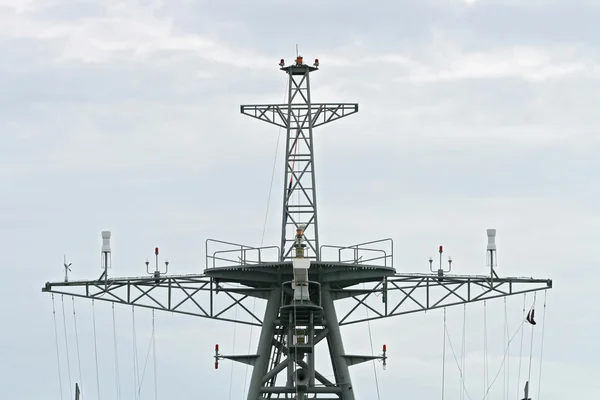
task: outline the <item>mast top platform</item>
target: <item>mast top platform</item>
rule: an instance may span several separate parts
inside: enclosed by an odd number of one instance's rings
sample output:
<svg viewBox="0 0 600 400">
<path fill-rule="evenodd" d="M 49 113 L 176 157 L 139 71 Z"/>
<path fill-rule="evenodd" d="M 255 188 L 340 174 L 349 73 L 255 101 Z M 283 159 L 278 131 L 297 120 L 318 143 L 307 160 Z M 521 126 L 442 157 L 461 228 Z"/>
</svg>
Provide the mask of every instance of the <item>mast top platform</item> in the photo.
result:
<svg viewBox="0 0 600 400">
<path fill-rule="evenodd" d="M 286 67 L 284 59 L 281 59 L 280 64 L 281 70 L 289 74 L 294 75 L 305 75 L 308 68 L 308 72 L 312 72 L 318 70 L 319 60 L 315 59 L 313 66 L 308 65 L 303 62 L 303 56 L 297 56 L 294 63 Z"/>
</svg>

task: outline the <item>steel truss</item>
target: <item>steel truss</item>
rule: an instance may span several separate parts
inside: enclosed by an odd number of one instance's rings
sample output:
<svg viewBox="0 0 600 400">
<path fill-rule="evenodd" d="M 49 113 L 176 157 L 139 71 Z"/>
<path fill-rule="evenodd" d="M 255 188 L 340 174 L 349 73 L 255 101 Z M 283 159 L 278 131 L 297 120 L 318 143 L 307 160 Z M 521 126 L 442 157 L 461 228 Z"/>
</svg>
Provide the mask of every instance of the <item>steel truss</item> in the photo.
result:
<svg viewBox="0 0 600 400">
<path fill-rule="evenodd" d="M 520 278 L 513 277 L 503 278 L 484 276 L 466 276 L 452 275 L 440 277 L 436 275 L 424 274 L 396 274 L 382 280 L 369 289 L 343 289 L 333 290 L 334 299 L 352 298 L 357 303 L 339 321 L 339 325 L 346 325 L 424 311 L 504 297 L 552 288 L 552 280 L 546 279 Z M 360 305 L 366 308 L 374 315 L 368 318 L 351 319 Z M 366 303 L 367 299 L 372 296 L 381 296 L 380 306 L 376 307 Z"/>
<path fill-rule="evenodd" d="M 46 283 L 41 291 L 93 299 L 225 321 L 262 326 L 256 353 L 244 355 L 224 355 L 215 350 L 215 360 L 228 359 L 252 365 L 253 369 L 247 400 L 280 398 L 304 400 L 311 399 L 355 400 L 349 366 L 375 359 L 386 361 L 386 355 L 366 356 L 345 354 L 340 326 L 552 288 L 552 280 L 527 278 L 501 278 L 496 275 L 492 259 L 489 276 L 470 276 L 448 275 L 440 268 L 437 274 L 397 274 L 393 267 L 393 242 L 389 239 L 348 246 L 319 246 L 312 129 L 357 112 L 358 104 L 311 103 L 309 74 L 317 70 L 317 66 L 307 66 L 299 56 L 294 65 L 280 68 L 289 76 L 288 104 L 241 106 L 241 113 L 286 129 L 286 152 L 281 240 L 281 245 L 261 248 L 208 239 L 206 250 L 206 268 L 203 275 L 166 276 L 158 270 L 158 249 L 156 249 L 157 267 L 151 277 L 109 278 L 107 274 L 110 232 L 103 232 L 105 272 L 98 280 Z M 315 365 L 315 345 L 327 341 L 334 380 L 328 380 Z M 297 261 L 299 245 L 303 236 L 307 247 L 304 256 L 311 261 L 306 280 L 297 282 L 292 260 Z M 267 300 L 264 315 L 260 319 L 243 303 L 251 297 Z M 355 302 L 354 306 L 339 319 L 333 302 L 346 299 Z M 355 312 L 364 306 L 373 313 L 370 318 L 359 318 Z M 228 315 L 238 305 L 246 319 L 233 319 Z M 378 295 L 382 301 L 375 305 L 367 301 Z M 299 298 L 297 288 L 306 290 Z"/>
<path fill-rule="evenodd" d="M 108 278 L 96 280 L 46 283 L 41 291 L 121 304 L 129 305 L 187 315 L 257 326 L 262 326 L 262 320 L 249 310 L 243 302 L 250 297 L 266 298 L 268 291 L 256 288 L 224 286 L 214 279 L 205 275 L 183 275 L 179 276 Z M 227 318 L 228 312 L 238 305 L 249 320 L 243 320 L 243 315 L 239 319 Z M 216 302 L 216 296 L 221 293 L 220 302 Z"/>
<path fill-rule="evenodd" d="M 302 226 L 308 247 L 305 257 L 320 260 L 314 161 L 313 128 L 326 124 L 358 112 L 358 104 L 342 103 L 312 103 L 311 98 L 309 74 L 317 70 L 316 66 L 305 65 L 300 57 L 295 64 L 280 68 L 288 74 L 288 102 L 284 104 L 256 105 L 241 105 L 241 113 L 260 120 L 286 129 L 286 164 L 284 178 L 284 187 L 280 261 L 291 258 L 292 243 L 294 242 L 296 229 Z"/>
<path fill-rule="evenodd" d="M 310 398 L 353 400 L 354 396 L 349 371 L 350 366 L 375 359 L 385 360 L 385 354 L 373 356 L 345 354 L 340 326 L 503 297 L 552 288 L 552 280 L 527 278 L 503 278 L 484 276 L 440 276 L 433 274 L 395 274 L 392 268 L 347 262 L 317 263 L 314 267 L 310 302 L 301 304 L 293 303 L 289 283 L 291 262 L 254 265 L 258 277 L 249 279 L 243 275 L 248 272 L 248 266 L 232 265 L 227 268 L 208 268 L 205 275 L 195 275 L 125 278 L 107 278 L 104 274 L 99 280 L 46 283 L 42 291 L 147 308 L 262 327 L 256 354 L 238 355 L 215 354 L 217 359 L 228 359 L 254 366 L 248 394 L 248 400 L 280 398 L 293 395 L 310 395 Z M 323 341 L 327 341 L 335 378 L 332 382 L 320 373 L 315 363 L 315 346 Z M 249 296 L 267 300 L 264 318 L 260 318 L 250 311 L 243 303 Z M 334 301 L 352 298 L 357 303 L 338 321 Z M 369 272 L 372 280 L 377 274 L 380 280 L 371 283 L 371 288 L 357 289 L 355 283 L 363 272 Z M 226 313 L 238 304 L 249 320 L 227 318 Z M 372 311 L 373 317 L 351 319 L 362 306 Z M 216 306 L 215 296 L 224 293 L 227 304 Z M 366 302 L 371 296 L 383 297 L 378 306 Z M 298 332 L 303 332 L 304 339 L 301 345 L 295 343 Z M 298 384 L 298 373 L 303 373 L 307 376 Z M 277 385 L 278 378 L 283 378 L 283 385 Z"/>
</svg>

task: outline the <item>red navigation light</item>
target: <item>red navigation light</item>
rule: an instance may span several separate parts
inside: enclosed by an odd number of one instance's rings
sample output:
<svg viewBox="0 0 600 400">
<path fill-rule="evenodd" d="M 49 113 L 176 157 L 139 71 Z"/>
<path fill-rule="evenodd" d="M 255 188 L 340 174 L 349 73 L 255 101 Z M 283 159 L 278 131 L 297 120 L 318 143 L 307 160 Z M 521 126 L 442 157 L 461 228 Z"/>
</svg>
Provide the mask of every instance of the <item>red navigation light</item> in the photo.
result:
<svg viewBox="0 0 600 400">
<path fill-rule="evenodd" d="M 215 346 L 215 351 L 218 352 L 219 350 L 219 346 L 217 343 Z"/>
<path fill-rule="evenodd" d="M 218 362 L 215 362 L 215 369 L 218 369 L 218 364 L 219 366 Z"/>
<path fill-rule="evenodd" d="M 315 59 L 314 66 L 317 67 L 319 66 L 319 59 Z"/>
<path fill-rule="evenodd" d="M 285 64 L 284 59 L 281 59 L 279 64 L 282 68 Z"/>
<path fill-rule="evenodd" d="M 383 352 L 386 352 L 387 348 L 387 347 L 384 343 L 383 348 Z"/>
<path fill-rule="evenodd" d="M 443 251 L 443 246 L 440 245 L 439 248 L 439 252 L 442 253 Z"/>
</svg>

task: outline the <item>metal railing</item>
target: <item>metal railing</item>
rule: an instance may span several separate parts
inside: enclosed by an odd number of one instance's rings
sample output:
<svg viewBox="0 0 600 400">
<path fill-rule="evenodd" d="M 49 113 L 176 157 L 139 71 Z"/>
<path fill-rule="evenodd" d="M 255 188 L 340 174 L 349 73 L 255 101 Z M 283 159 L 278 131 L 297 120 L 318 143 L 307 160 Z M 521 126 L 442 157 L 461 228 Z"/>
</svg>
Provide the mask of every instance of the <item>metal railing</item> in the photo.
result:
<svg viewBox="0 0 600 400">
<path fill-rule="evenodd" d="M 273 246 L 255 247 L 229 242 L 212 239 L 207 239 L 205 244 L 206 264 L 206 268 L 259 265 L 266 262 L 277 262 L 280 252 L 279 246 Z M 219 250 L 214 250 L 215 246 Z"/>
<path fill-rule="evenodd" d="M 322 245 L 320 248 L 321 261 L 333 261 L 341 263 L 356 264 L 365 264 L 389 267 L 393 267 L 393 240 L 388 238 L 346 246 Z M 337 252 L 337 258 L 326 258 L 324 250 L 333 250 Z"/>
</svg>

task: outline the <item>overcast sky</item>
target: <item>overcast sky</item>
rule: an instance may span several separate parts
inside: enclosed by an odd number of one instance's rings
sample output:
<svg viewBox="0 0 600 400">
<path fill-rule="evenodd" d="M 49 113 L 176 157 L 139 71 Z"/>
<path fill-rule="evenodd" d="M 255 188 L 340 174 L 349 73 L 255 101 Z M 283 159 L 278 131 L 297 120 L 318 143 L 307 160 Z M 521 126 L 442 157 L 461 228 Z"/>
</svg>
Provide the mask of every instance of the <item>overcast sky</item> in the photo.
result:
<svg viewBox="0 0 600 400">
<path fill-rule="evenodd" d="M 83 381 L 85 398 L 97 399 L 97 378 L 102 399 L 134 398 L 133 320 L 130 307 L 115 306 L 119 377 L 116 381 L 112 306 L 76 299 L 76 338 L 71 297 L 64 297 L 65 320 L 60 296 L 55 298 L 61 377 L 59 381 L 51 295 L 40 292 L 44 282 L 63 279 L 63 253 L 73 265 L 70 279 L 93 279 L 99 275 L 100 230 L 113 230 L 114 276 L 144 275 L 144 261 L 158 245 L 176 274 L 203 272 L 205 239 L 215 238 L 254 245 L 279 243 L 283 162 L 278 128 L 240 115 L 239 104 L 283 102 L 287 79 L 276 64 L 294 58 L 297 46 L 307 61 L 319 57 L 322 68 L 312 76 L 314 102 L 359 102 L 359 114 L 314 130 L 321 243 L 346 244 L 388 237 L 395 240 L 395 266 L 399 272 L 428 272 L 428 259 L 442 243 L 454 260 L 453 273 L 485 274 L 485 228 L 498 228 L 499 275 L 554 278 L 554 289 L 548 292 L 547 323 L 542 326 L 543 291 L 537 297 L 538 322 L 533 337 L 531 384 L 533 399 L 600 398 L 596 279 L 600 278 L 597 243 L 600 239 L 599 184 L 600 3 L 596 1 L 554 0 L 286 1 L 138 1 L 0 0 L 0 213 L 4 276 L 0 285 L 0 378 L 2 399 L 69 399 L 69 384 Z M 343 328 L 347 352 L 370 354 L 369 327 L 376 353 L 385 342 L 390 350 L 387 370 L 369 363 L 351 368 L 357 398 L 374 400 L 378 383 L 381 399 L 441 399 L 443 354 L 443 310 Z M 156 313 L 156 354 L 159 398 L 243 399 L 245 367 L 223 361 L 218 371 L 213 370 L 213 344 L 220 343 L 224 353 L 253 351 L 258 331 L 220 322 Z M 529 370 L 531 326 L 524 326 L 524 349 L 519 349 L 523 296 L 506 301 L 500 300 L 487 303 L 487 357 L 484 346 L 483 303 L 467 306 L 466 397 L 461 393 L 457 365 L 447 343 L 445 375 L 446 399 L 483 399 L 486 369 L 495 399 L 517 399 Z M 139 364 L 144 364 L 151 331 L 151 311 L 135 310 Z M 463 308 L 447 309 L 448 332 L 458 361 L 462 358 Z M 152 355 L 144 375 L 142 398 L 154 398 Z M 502 367 L 505 327 L 517 336 Z M 96 376 L 92 311 L 96 314 L 99 372 Z M 263 233 L 274 159 L 277 165 L 264 238 Z"/>
</svg>

